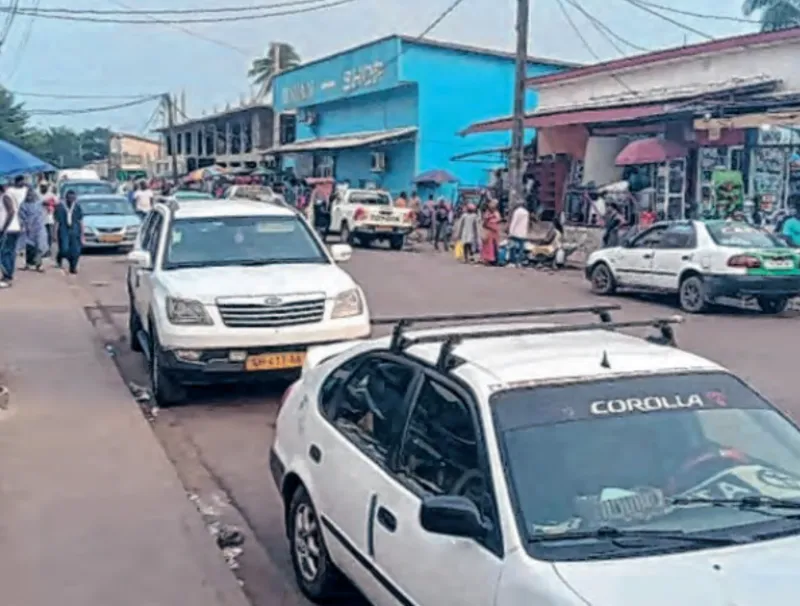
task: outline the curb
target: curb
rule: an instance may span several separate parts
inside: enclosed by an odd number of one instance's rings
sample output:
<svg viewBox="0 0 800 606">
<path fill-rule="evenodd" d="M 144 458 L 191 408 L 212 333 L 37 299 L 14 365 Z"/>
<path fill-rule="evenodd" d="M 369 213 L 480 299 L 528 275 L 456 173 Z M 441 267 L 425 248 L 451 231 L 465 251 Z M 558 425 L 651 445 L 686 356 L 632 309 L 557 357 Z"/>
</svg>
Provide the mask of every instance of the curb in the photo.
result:
<svg viewBox="0 0 800 606">
<path fill-rule="evenodd" d="M 9 406 L 10 400 L 10 392 L 8 388 L 0 384 L 0 410 L 7 410 Z"/>
</svg>

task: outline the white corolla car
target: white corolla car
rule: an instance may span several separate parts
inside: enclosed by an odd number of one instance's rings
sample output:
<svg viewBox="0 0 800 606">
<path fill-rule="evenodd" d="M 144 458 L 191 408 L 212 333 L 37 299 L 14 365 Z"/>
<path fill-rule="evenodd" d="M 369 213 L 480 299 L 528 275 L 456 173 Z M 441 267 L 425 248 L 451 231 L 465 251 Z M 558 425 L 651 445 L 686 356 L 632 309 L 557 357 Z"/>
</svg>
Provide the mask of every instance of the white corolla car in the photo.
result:
<svg viewBox="0 0 800 606">
<path fill-rule="evenodd" d="M 673 319 L 612 323 L 608 308 L 540 311 L 539 316 L 593 311 L 602 321 L 569 326 L 488 324 L 404 332 L 400 325 L 392 337 L 311 350 L 301 379 L 287 391 L 277 423 L 270 465 L 285 504 L 286 529 L 297 581 L 304 594 L 316 602 L 330 597 L 346 577 L 376 606 L 676 606 L 782 606 L 795 602 L 800 561 L 800 430 L 751 387 L 722 367 L 674 347 Z M 662 333 L 645 339 L 619 333 L 618 329 L 649 325 Z"/>
<path fill-rule="evenodd" d="M 781 313 L 792 298 L 800 295 L 800 251 L 789 247 L 775 236 L 743 222 L 713 220 L 661 222 L 637 234 L 623 245 L 600 249 L 590 254 L 586 264 L 586 275 L 595 293 L 608 295 L 620 288 L 633 290 L 675 293 L 683 310 L 699 314 L 720 297 L 754 299 L 764 313 Z"/>
</svg>

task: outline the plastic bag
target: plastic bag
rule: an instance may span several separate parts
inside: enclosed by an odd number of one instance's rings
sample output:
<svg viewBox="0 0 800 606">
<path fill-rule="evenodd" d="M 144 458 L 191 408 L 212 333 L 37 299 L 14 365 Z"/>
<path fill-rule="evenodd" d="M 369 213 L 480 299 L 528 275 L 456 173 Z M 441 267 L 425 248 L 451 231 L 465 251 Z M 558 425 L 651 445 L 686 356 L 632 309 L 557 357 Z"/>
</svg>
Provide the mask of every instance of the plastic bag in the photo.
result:
<svg viewBox="0 0 800 606">
<path fill-rule="evenodd" d="M 464 247 L 462 241 L 457 241 L 454 246 L 453 251 L 454 257 L 459 261 L 464 261 Z"/>
</svg>

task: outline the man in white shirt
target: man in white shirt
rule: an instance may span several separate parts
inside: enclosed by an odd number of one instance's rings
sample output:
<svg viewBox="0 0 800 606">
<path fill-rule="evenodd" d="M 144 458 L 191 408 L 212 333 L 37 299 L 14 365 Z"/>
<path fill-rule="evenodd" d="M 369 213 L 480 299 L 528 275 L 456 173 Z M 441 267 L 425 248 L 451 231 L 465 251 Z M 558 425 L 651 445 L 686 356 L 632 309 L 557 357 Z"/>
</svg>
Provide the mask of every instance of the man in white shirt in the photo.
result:
<svg viewBox="0 0 800 606">
<path fill-rule="evenodd" d="M 152 210 L 154 194 L 147 185 L 145 181 L 141 181 L 139 184 L 139 189 L 134 194 L 134 205 L 137 213 L 142 217 L 148 214 Z"/>
<path fill-rule="evenodd" d="M 528 239 L 529 231 L 530 213 L 525 204 L 521 204 L 513 210 L 509 224 L 509 262 L 517 267 L 521 267 L 525 254 L 525 245 Z"/>
<path fill-rule="evenodd" d="M 11 286 L 16 267 L 17 245 L 21 230 L 21 225 L 19 219 L 19 209 L 21 204 L 26 198 L 28 189 L 23 176 L 17 176 L 14 181 L 14 186 L 7 188 L 0 184 L 0 290 Z"/>
</svg>

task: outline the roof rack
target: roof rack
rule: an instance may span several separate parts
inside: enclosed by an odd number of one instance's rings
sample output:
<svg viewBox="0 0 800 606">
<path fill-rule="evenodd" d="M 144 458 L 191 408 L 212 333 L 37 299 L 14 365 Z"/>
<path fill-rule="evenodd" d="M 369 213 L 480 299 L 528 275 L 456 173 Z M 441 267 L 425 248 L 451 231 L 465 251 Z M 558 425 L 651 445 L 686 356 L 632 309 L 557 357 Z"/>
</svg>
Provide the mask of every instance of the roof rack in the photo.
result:
<svg viewBox="0 0 800 606">
<path fill-rule="evenodd" d="M 586 306 L 555 308 L 541 308 L 525 310 L 516 310 L 499 312 L 417 316 L 409 317 L 394 317 L 375 319 L 371 321 L 371 325 L 394 325 L 391 342 L 390 349 L 394 351 L 401 351 L 409 346 L 409 340 L 404 336 L 404 332 L 414 324 L 427 323 L 438 323 L 442 324 L 458 322 L 515 318 L 545 317 L 558 315 L 595 314 L 603 324 L 612 322 L 610 311 L 617 311 L 622 308 L 618 305 L 600 305 L 598 306 Z"/>
</svg>

